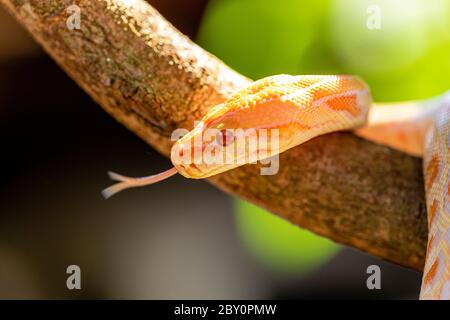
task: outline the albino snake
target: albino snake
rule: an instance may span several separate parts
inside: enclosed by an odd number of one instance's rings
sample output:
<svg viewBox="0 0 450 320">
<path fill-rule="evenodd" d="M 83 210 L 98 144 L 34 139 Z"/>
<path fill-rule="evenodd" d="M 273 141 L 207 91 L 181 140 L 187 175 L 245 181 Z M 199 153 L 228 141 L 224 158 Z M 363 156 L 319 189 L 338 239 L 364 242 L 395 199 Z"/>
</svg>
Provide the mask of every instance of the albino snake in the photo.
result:
<svg viewBox="0 0 450 320">
<path fill-rule="evenodd" d="M 450 94 L 426 102 L 412 102 L 387 105 L 377 105 L 371 108 L 371 98 L 369 90 L 365 83 L 355 76 L 300 76 L 278 75 L 259 80 L 238 92 L 225 102 L 211 109 L 195 128 L 176 142 L 172 148 L 171 159 L 175 167 L 154 177 L 132 178 L 110 173 L 110 177 L 121 182 L 105 190 L 103 194 L 107 197 L 126 188 L 151 184 L 177 173 L 189 178 L 203 178 L 229 170 L 246 163 L 265 159 L 272 155 L 276 155 L 319 135 L 341 130 L 356 130 L 355 133 L 368 139 L 423 157 L 425 184 L 429 229 L 427 256 L 420 295 L 421 299 L 450 299 L 450 187 L 449 183 L 450 143 Z M 264 150 L 238 146 L 234 129 L 255 129 L 257 137 L 261 132 L 268 135 Z M 235 161 L 194 161 L 195 155 L 201 155 L 207 152 L 218 159 L 231 159 Z M 276 131 L 276 145 L 271 143 Z M 204 135 L 215 128 L 214 134 Z"/>
</svg>

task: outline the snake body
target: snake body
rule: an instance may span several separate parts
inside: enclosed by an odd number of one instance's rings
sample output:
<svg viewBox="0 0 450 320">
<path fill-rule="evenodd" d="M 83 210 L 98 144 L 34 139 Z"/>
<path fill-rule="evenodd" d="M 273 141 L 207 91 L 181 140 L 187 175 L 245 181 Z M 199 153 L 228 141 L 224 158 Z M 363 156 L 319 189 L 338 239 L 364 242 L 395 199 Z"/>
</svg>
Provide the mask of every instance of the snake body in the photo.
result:
<svg viewBox="0 0 450 320">
<path fill-rule="evenodd" d="M 358 77 L 345 75 L 335 76 L 302 76 L 276 75 L 256 81 L 236 93 L 223 103 L 211 109 L 197 125 L 187 134 L 176 141 L 172 148 L 171 158 L 174 168 L 155 176 L 140 178 L 131 178 L 111 173 L 111 177 L 121 182 L 103 191 L 106 197 L 126 188 L 154 183 L 177 173 L 189 178 L 202 179 L 234 168 L 240 165 L 256 160 L 263 160 L 270 155 L 281 153 L 319 135 L 341 130 L 355 130 L 358 135 L 423 157 L 426 197 L 429 226 L 429 235 L 426 261 L 420 297 L 424 299 L 450 299 L 450 187 L 449 183 L 450 137 L 450 94 L 431 103 L 409 103 L 392 106 L 376 106 L 371 109 L 372 101 L 368 86 Z M 262 130 L 266 133 L 276 128 L 278 140 L 276 147 L 270 144 L 265 148 L 271 152 L 251 151 L 243 147 L 237 152 L 238 147 L 233 130 L 238 128 Z M 207 150 L 222 159 L 229 157 L 237 161 L 221 163 L 194 160 L 195 155 L 204 155 Z M 205 136 L 208 131 L 218 132 L 220 137 L 213 135 Z"/>
<path fill-rule="evenodd" d="M 428 231 L 429 229 L 427 253 L 420 298 L 424 299 L 443 299 L 450 300 L 450 177 L 449 173 L 450 169 L 450 99 L 447 98 L 444 102 L 439 110 L 434 117 L 429 129 L 426 133 L 424 159 L 423 157 L 424 167 L 425 187 L 428 218 Z"/>
</svg>

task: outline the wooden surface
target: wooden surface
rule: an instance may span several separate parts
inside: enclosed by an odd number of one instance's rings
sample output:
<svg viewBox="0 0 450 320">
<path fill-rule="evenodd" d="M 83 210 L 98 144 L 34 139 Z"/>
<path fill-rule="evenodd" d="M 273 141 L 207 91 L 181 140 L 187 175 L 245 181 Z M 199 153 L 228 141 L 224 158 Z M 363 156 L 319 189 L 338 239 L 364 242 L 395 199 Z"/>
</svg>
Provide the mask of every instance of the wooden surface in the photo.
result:
<svg viewBox="0 0 450 320">
<path fill-rule="evenodd" d="M 177 127 L 192 128 L 194 120 L 198 120 L 208 109 L 224 100 L 237 89 L 247 84 L 249 80 L 230 69 L 219 60 L 197 46 L 176 30 L 155 10 L 143 0 L 127 1 L 116 0 L 96 1 L 0 0 L 66 72 L 101 106 L 120 122 L 166 156 L 169 155 L 171 143 L 169 136 Z M 427 236 L 427 224 L 421 160 L 386 147 L 359 138 L 349 133 L 333 133 L 310 141 L 281 155 L 279 175 L 261 177 L 258 165 L 248 165 L 214 177 L 209 181 L 224 191 L 248 200 L 281 216 L 293 223 L 338 242 L 351 246 L 396 263 L 419 270 L 423 269 Z M 69 15 L 65 9 L 75 3 L 81 8 L 81 29 L 69 30 L 65 24 Z"/>
</svg>

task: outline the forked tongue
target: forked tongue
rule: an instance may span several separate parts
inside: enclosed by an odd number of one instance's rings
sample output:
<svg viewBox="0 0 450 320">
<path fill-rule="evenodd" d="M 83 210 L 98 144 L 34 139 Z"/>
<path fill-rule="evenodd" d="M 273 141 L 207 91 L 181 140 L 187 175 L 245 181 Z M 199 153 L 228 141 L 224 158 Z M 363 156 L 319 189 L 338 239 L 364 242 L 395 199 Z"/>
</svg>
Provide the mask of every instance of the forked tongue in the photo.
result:
<svg viewBox="0 0 450 320">
<path fill-rule="evenodd" d="M 155 175 L 134 178 L 121 175 L 114 172 L 108 172 L 108 174 L 111 179 L 119 182 L 103 190 L 102 193 L 103 197 L 107 199 L 117 193 L 123 190 L 130 188 L 143 186 L 150 185 L 155 183 L 166 179 L 178 173 L 177 169 L 174 167 L 170 169 Z"/>
</svg>

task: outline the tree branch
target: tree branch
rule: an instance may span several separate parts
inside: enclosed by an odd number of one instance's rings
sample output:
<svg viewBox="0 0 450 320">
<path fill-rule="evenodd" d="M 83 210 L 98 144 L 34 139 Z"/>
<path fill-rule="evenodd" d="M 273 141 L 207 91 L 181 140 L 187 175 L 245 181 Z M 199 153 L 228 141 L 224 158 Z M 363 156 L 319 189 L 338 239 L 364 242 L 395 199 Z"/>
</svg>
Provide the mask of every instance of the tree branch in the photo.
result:
<svg viewBox="0 0 450 320">
<path fill-rule="evenodd" d="M 223 63 L 194 44 L 180 33 L 144 1 L 105 0 L 101 1 L 0 0 L 57 62 L 95 101 L 120 122 L 165 155 L 169 155 L 171 143 L 169 138 L 172 131 L 178 127 L 189 128 L 211 107 L 221 102 L 237 89 L 247 84 L 249 80 L 226 67 Z M 215 185 L 224 191 L 248 200 L 281 216 L 293 223 L 338 242 L 351 246 L 396 263 L 419 270 L 423 269 L 427 236 L 427 228 L 421 160 L 386 147 L 369 142 L 348 133 L 335 133 L 314 139 L 281 155 L 279 175 L 261 177 L 258 165 L 248 165 L 208 179 Z M 68 30 L 66 23 L 69 14 L 66 10 L 72 3 L 81 7 L 81 29 Z"/>
</svg>

